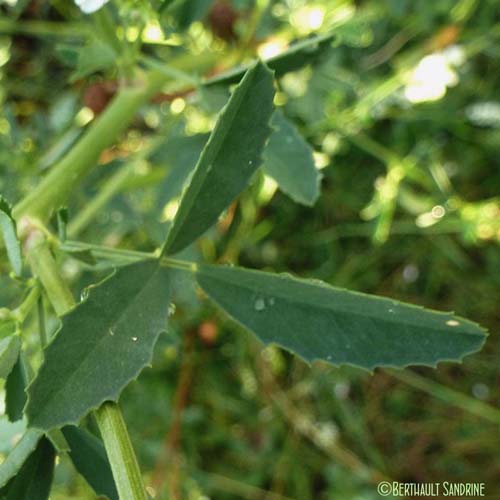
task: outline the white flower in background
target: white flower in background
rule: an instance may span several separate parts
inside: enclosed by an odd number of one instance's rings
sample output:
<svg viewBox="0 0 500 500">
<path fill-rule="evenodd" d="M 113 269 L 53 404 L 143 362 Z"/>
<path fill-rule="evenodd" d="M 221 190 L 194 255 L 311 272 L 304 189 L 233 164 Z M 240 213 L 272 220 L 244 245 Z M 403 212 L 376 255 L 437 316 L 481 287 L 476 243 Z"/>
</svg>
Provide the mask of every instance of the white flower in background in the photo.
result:
<svg viewBox="0 0 500 500">
<path fill-rule="evenodd" d="M 75 0 L 76 5 L 85 13 L 91 13 L 96 11 L 101 8 L 104 4 L 108 2 L 110 0 Z"/>
<path fill-rule="evenodd" d="M 459 46 L 454 45 L 441 52 L 436 52 L 422 58 L 412 72 L 406 85 L 404 90 L 404 94 L 407 100 L 414 103 L 439 100 L 445 95 L 447 88 L 457 85 L 459 80 L 458 75 L 454 68 L 464 63 L 465 59 L 465 55 L 463 49 Z"/>
</svg>

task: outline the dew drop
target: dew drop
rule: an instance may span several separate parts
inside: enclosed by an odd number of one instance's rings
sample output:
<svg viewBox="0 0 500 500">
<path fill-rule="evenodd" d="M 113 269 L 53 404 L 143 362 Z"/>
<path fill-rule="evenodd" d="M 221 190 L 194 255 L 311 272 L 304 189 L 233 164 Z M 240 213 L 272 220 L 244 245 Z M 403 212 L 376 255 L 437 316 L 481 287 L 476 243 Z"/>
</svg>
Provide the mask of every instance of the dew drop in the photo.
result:
<svg viewBox="0 0 500 500">
<path fill-rule="evenodd" d="M 115 332 L 111 329 L 109 329 L 109 334 L 112 336 L 114 336 Z"/>
<path fill-rule="evenodd" d="M 168 316 L 171 316 L 175 313 L 176 309 L 176 305 L 174 303 L 170 303 L 168 307 Z"/>
<path fill-rule="evenodd" d="M 409 264 L 404 267 L 402 275 L 403 279 L 406 283 L 411 283 L 415 282 L 418 278 L 419 274 L 419 270 L 417 266 L 413 264 Z"/>
<path fill-rule="evenodd" d="M 265 300 L 262 298 L 257 298 L 255 301 L 254 305 L 254 309 L 259 312 L 264 310 L 266 306 L 265 304 Z"/>
<path fill-rule="evenodd" d="M 138 337 L 134 337 L 136 336 L 132 337 L 132 341 L 136 342 L 138 339 Z"/>
<path fill-rule="evenodd" d="M 89 293 L 88 289 L 84 289 L 81 293 L 80 298 L 81 301 L 85 301 L 88 297 Z"/>
<path fill-rule="evenodd" d="M 389 314 L 390 313 L 394 313 L 394 311 L 391 307 L 390 309 L 388 309 Z"/>
<path fill-rule="evenodd" d="M 487 400 L 490 394 L 490 390 L 488 386 L 482 383 L 477 383 L 473 385 L 472 389 L 472 393 L 475 398 L 482 400 Z"/>
<path fill-rule="evenodd" d="M 450 320 L 446 321 L 446 323 L 448 326 L 458 326 L 460 323 L 458 321 L 454 320 Z"/>
</svg>

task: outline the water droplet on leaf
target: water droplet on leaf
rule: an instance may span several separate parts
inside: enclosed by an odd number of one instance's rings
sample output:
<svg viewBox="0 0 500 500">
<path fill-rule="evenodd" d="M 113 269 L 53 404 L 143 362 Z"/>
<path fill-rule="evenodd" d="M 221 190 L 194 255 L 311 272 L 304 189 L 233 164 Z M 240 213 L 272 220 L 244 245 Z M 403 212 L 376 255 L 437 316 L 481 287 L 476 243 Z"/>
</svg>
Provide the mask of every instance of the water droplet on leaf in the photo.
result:
<svg viewBox="0 0 500 500">
<path fill-rule="evenodd" d="M 136 336 L 132 337 L 132 341 L 136 342 L 138 339 L 138 337 L 134 337 Z"/>
<path fill-rule="evenodd" d="M 458 321 L 454 320 L 450 320 L 446 321 L 446 323 L 448 326 L 458 326 L 460 323 Z"/>
<path fill-rule="evenodd" d="M 257 311 L 262 311 L 264 310 L 266 306 L 265 301 L 263 298 L 257 298 L 255 301 L 254 305 L 254 309 Z"/>
</svg>

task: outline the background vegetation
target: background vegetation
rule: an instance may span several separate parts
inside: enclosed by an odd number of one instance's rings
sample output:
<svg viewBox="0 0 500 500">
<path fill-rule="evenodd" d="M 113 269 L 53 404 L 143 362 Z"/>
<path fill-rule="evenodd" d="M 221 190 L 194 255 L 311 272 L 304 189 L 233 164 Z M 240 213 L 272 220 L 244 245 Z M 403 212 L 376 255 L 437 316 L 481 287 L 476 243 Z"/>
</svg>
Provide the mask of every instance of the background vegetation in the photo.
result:
<svg viewBox="0 0 500 500">
<path fill-rule="evenodd" d="M 382 478 L 401 481 L 483 481 L 490 498 L 500 497 L 498 353 L 500 262 L 500 100 L 500 13 L 497 0 L 443 0 L 439 2 L 343 0 L 232 1 L 114 2 L 107 11 L 119 37 L 127 47 L 118 60 L 95 35 L 97 16 L 85 16 L 69 1 L 8 0 L 0 3 L 0 191 L 11 201 L 19 200 L 74 142 L 94 117 L 105 108 L 132 60 L 146 66 L 173 61 L 179 77 L 148 103 L 118 143 L 101 154 L 100 166 L 71 197 L 68 234 L 95 243 L 150 251 L 163 242 L 183 185 L 227 95 L 225 87 L 211 85 L 196 91 L 188 75 L 210 76 L 259 55 L 265 59 L 285 49 L 293 41 L 314 34 L 336 34 L 312 64 L 280 77 L 276 103 L 309 142 L 322 175 L 321 194 L 312 207 L 296 202 L 260 171 L 253 184 L 197 246 L 187 250 L 191 257 L 319 278 L 335 285 L 388 296 L 442 310 L 452 310 L 487 327 L 491 334 L 482 352 L 465 359 L 462 365 L 442 363 L 438 369 L 378 370 L 372 374 L 352 368 L 335 368 L 319 363 L 310 367 L 275 347 L 265 348 L 206 303 L 190 281 L 179 281 L 168 334 L 159 340 L 153 365 L 125 390 L 121 402 L 148 485 L 172 499 L 233 498 L 264 499 L 378 498 L 375 485 Z M 94 498 L 90 489 L 64 459 L 56 467 L 57 486 L 52 498 Z M 107 274 L 110 268 L 61 255 L 66 275 L 77 291 Z M 7 260 L 0 260 L 0 307 L 14 307 L 24 282 L 10 278 Z M 0 453 L 8 453 L 24 423 L 9 424 L 4 415 L 0 419 Z M 26 322 L 26 335 L 36 335 L 36 320 Z"/>
</svg>

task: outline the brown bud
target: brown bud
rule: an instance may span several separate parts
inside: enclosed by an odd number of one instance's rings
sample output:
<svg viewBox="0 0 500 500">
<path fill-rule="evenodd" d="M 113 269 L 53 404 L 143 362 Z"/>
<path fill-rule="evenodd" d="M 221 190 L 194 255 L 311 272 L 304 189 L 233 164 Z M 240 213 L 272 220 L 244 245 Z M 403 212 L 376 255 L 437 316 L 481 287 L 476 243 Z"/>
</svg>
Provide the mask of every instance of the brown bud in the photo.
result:
<svg viewBox="0 0 500 500">
<path fill-rule="evenodd" d="M 239 16 L 237 11 L 233 7 L 227 0 L 217 0 L 213 5 L 210 11 L 208 20 L 212 32 L 218 37 L 226 41 L 235 41 L 237 38 L 234 28 L 235 23 Z"/>
<path fill-rule="evenodd" d="M 208 346 L 212 346 L 216 342 L 218 335 L 218 326 L 214 322 L 210 321 L 206 321 L 200 324 L 198 331 L 198 334 L 201 340 L 204 344 Z"/>
<path fill-rule="evenodd" d="M 117 88 L 116 84 L 113 82 L 102 82 L 89 85 L 85 88 L 83 98 L 84 104 L 93 111 L 95 115 L 100 114 L 106 107 L 116 92 Z"/>
</svg>

